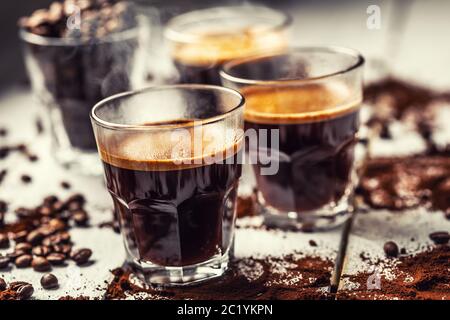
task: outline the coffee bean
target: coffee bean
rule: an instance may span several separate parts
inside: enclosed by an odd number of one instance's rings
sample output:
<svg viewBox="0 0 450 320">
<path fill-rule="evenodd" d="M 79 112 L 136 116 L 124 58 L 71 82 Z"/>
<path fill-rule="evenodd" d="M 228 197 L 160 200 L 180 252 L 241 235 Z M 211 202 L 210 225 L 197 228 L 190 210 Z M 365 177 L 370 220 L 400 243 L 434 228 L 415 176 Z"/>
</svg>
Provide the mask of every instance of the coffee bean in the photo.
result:
<svg viewBox="0 0 450 320">
<path fill-rule="evenodd" d="M 61 187 L 64 189 L 70 189 L 71 187 L 70 183 L 66 182 L 67 181 L 62 181 L 61 183 Z"/>
<path fill-rule="evenodd" d="M 22 231 L 18 232 L 13 235 L 13 240 L 17 243 L 24 242 L 26 239 L 28 235 L 28 232 L 24 230 L 25 231 Z"/>
<path fill-rule="evenodd" d="M 44 246 L 40 245 L 42 246 L 37 246 L 32 249 L 32 254 L 36 256 L 42 256 L 44 257 L 50 254 L 51 252 L 51 248 L 46 246 Z"/>
<path fill-rule="evenodd" d="M 36 211 L 34 210 L 21 207 L 15 210 L 16 215 L 20 218 L 28 218 L 34 216 L 36 213 Z"/>
<path fill-rule="evenodd" d="M 46 258 L 50 264 L 55 265 L 60 265 L 64 263 L 66 256 L 62 253 L 50 253 Z"/>
<path fill-rule="evenodd" d="M 7 235 L 5 234 L 0 234 L 0 249 L 4 249 L 9 248 L 9 239 Z"/>
<path fill-rule="evenodd" d="M 51 221 L 47 221 L 48 225 L 44 225 L 39 228 L 40 233 L 44 236 L 42 237 L 47 237 L 55 233 L 55 232 L 59 230 L 57 230 L 49 224 L 50 222 Z M 41 223 L 46 223 L 45 220 L 47 219 L 41 219 Z"/>
<path fill-rule="evenodd" d="M 72 202 L 68 204 L 68 210 L 72 212 L 74 211 L 81 210 L 82 210 L 83 206 L 84 205 L 78 202 Z"/>
<path fill-rule="evenodd" d="M 46 289 L 50 289 L 57 288 L 59 285 L 57 277 L 54 275 L 49 273 L 42 276 L 40 282 L 43 288 Z"/>
<path fill-rule="evenodd" d="M 57 231 L 62 231 L 66 229 L 67 227 L 66 223 L 63 220 L 55 218 L 53 219 L 51 219 L 48 224 L 49 224 L 50 228 L 51 227 Z"/>
<path fill-rule="evenodd" d="M 38 210 L 39 214 L 45 216 L 49 216 L 53 214 L 53 212 L 54 212 L 52 207 L 48 205 L 43 205 L 45 206 L 41 206 Z"/>
<path fill-rule="evenodd" d="M 26 239 L 28 240 L 26 241 L 34 245 L 38 244 L 44 237 L 44 236 L 39 229 L 38 229 L 31 231 L 28 235 Z"/>
<path fill-rule="evenodd" d="M 39 157 L 38 156 L 33 154 L 29 154 L 28 157 L 29 161 L 31 162 L 35 162 L 39 160 Z"/>
<path fill-rule="evenodd" d="M 6 256 L 0 256 L 0 269 L 4 269 L 8 267 L 10 262 L 10 258 Z"/>
<path fill-rule="evenodd" d="M 0 213 L 6 213 L 8 209 L 8 205 L 7 202 L 6 202 L 2 200 L 0 200 Z"/>
<path fill-rule="evenodd" d="M 317 243 L 313 240 L 309 240 L 309 245 L 313 247 L 317 247 Z"/>
<path fill-rule="evenodd" d="M 32 248 L 32 247 L 29 243 L 25 242 L 21 242 L 23 243 L 18 243 L 15 247 L 15 251 L 22 251 L 27 253 L 31 252 Z"/>
<path fill-rule="evenodd" d="M 0 291 L 2 291 L 6 290 L 7 286 L 7 285 L 4 279 L 2 278 L 0 278 Z"/>
<path fill-rule="evenodd" d="M 0 137 L 5 137 L 6 135 L 7 137 L 8 131 L 7 129 L 2 127 L 1 129 L 0 127 Z"/>
<path fill-rule="evenodd" d="M 33 258 L 32 262 L 32 266 L 35 271 L 43 272 L 51 270 L 51 266 L 49 262 L 46 258 L 40 256 L 36 256 L 38 257 Z"/>
<path fill-rule="evenodd" d="M 18 282 L 11 282 L 9 286 L 11 290 L 15 291 L 18 295 L 19 299 L 23 300 L 26 299 L 30 298 L 33 294 L 34 293 L 34 289 L 32 285 L 26 282 L 20 281 L 16 281 Z"/>
<path fill-rule="evenodd" d="M 91 250 L 86 248 L 82 248 L 82 249 L 75 250 L 71 255 L 72 260 L 74 260 L 75 261 L 77 265 L 81 265 L 87 263 L 92 254 L 92 252 Z"/>
<path fill-rule="evenodd" d="M 60 212 L 66 208 L 66 204 L 64 202 L 60 201 L 55 201 L 57 202 L 53 203 L 52 207 L 53 211 L 58 212 Z"/>
<path fill-rule="evenodd" d="M 26 268 L 30 266 L 32 260 L 32 256 L 27 254 L 23 255 L 22 255 L 16 258 L 14 262 L 17 268 Z"/>
<path fill-rule="evenodd" d="M 399 252 L 399 249 L 396 243 L 392 241 L 389 241 L 385 243 L 383 248 L 386 255 L 386 256 L 391 257 L 397 257 Z"/>
<path fill-rule="evenodd" d="M 21 176 L 21 180 L 23 183 L 27 183 L 27 184 L 31 182 L 32 182 L 32 180 L 31 176 L 25 174 Z"/>
<path fill-rule="evenodd" d="M 443 244 L 447 244 L 450 240 L 450 235 L 448 232 L 444 231 L 437 231 L 439 232 L 434 232 L 429 235 L 430 239 L 436 244 L 442 245 Z"/>
<path fill-rule="evenodd" d="M 70 245 L 58 244 L 60 245 L 53 245 L 52 248 L 54 252 L 64 254 L 66 256 L 68 256 L 70 253 L 72 249 L 72 246 Z"/>
<path fill-rule="evenodd" d="M 59 200 L 57 196 L 53 195 L 51 195 L 44 198 L 44 205 L 48 206 L 52 206 L 53 204 Z"/>
<path fill-rule="evenodd" d="M 86 226 L 89 219 L 88 214 L 83 210 L 77 210 L 72 213 L 72 217 L 77 226 Z"/>
<path fill-rule="evenodd" d="M 68 198 L 66 202 L 68 204 L 74 202 L 81 204 L 84 204 L 85 202 L 85 197 L 81 194 L 74 194 Z"/>
</svg>

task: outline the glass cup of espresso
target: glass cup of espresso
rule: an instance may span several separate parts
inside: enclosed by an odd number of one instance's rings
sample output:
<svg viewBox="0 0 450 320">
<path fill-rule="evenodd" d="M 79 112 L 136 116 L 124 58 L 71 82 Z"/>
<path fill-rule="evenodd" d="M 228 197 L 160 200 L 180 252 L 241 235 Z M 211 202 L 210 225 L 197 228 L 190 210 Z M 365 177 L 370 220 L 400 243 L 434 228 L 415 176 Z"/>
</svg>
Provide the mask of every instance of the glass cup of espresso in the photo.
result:
<svg viewBox="0 0 450 320">
<path fill-rule="evenodd" d="M 172 18 L 166 26 L 165 35 L 173 62 L 178 72 L 181 83 L 200 83 L 217 85 L 221 83 L 219 73 L 222 63 L 237 58 L 249 57 L 251 55 L 282 51 L 288 47 L 288 30 L 292 20 L 285 13 L 264 7 L 263 6 L 240 6 L 218 7 L 188 12 Z"/>
<path fill-rule="evenodd" d="M 352 214 L 352 199 L 357 181 L 355 154 L 355 147 L 359 125 L 359 111 L 362 100 L 362 74 L 364 59 L 359 53 L 351 49 L 336 47 L 306 47 L 290 49 L 287 53 L 266 55 L 234 60 L 225 64 L 221 72 L 222 81 L 225 86 L 239 90 L 247 100 L 244 115 L 249 159 L 252 164 L 258 191 L 258 199 L 268 224 L 290 227 L 306 231 L 329 228 L 341 224 Z M 257 138 L 250 142 L 252 135 Z"/>
<path fill-rule="evenodd" d="M 235 216 L 238 181 L 241 174 L 241 164 L 243 129 L 243 97 L 236 91 L 218 86 L 198 85 L 168 85 L 115 95 L 98 103 L 92 110 L 91 117 L 99 153 L 103 164 L 108 189 L 112 197 L 125 245 L 128 261 L 142 280 L 151 285 L 185 285 L 223 275 L 233 253 Z"/>
</svg>

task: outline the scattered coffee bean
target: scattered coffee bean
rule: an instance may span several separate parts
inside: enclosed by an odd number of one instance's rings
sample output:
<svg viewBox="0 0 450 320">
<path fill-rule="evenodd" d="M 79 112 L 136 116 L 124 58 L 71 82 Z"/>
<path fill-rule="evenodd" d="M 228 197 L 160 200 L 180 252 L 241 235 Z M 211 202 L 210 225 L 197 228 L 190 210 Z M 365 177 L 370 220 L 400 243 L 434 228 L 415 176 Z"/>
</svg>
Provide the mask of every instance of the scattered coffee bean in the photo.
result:
<svg viewBox="0 0 450 320">
<path fill-rule="evenodd" d="M 51 251 L 50 247 L 44 246 L 40 245 L 42 246 L 37 246 L 32 249 L 32 254 L 36 256 L 42 256 L 44 257 L 50 254 L 51 252 Z"/>
<path fill-rule="evenodd" d="M 89 218 L 87 213 L 83 210 L 77 210 L 72 213 L 72 217 L 77 226 L 86 226 L 88 222 Z"/>
<path fill-rule="evenodd" d="M 46 258 L 49 263 L 53 265 L 60 265 L 64 263 L 66 256 L 62 253 L 50 253 Z"/>
<path fill-rule="evenodd" d="M 9 239 L 7 235 L 5 234 L 0 234 L 0 249 L 5 249 L 9 247 Z"/>
<path fill-rule="evenodd" d="M 21 268 L 26 268 L 30 266 L 32 260 L 32 256 L 27 254 L 26 254 L 19 256 L 16 258 L 14 264 L 15 262 L 16 267 Z"/>
<path fill-rule="evenodd" d="M 57 245 L 53 245 L 52 248 L 54 252 L 64 254 L 65 256 L 69 255 L 72 249 L 71 245 L 68 245 L 61 244 Z"/>
<path fill-rule="evenodd" d="M 6 256 L 0 256 L 0 269 L 4 269 L 8 267 L 10 262 L 10 258 Z"/>
<path fill-rule="evenodd" d="M 0 200 L 0 213 L 6 213 L 8 209 L 8 205 L 7 202 L 6 202 L 2 200 Z"/>
<path fill-rule="evenodd" d="M 87 263 L 92 254 L 92 252 L 91 250 L 86 248 L 82 248 L 82 249 L 75 250 L 71 255 L 71 259 L 75 261 L 77 265 L 81 265 Z"/>
<path fill-rule="evenodd" d="M 313 240 L 309 240 L 309 245 L 313 247 L 317 247 L 317 243 Z"/>
<path fill-rule="evenodd" d="M 38 229 L 32 231 L 26 236 L 27 242 L 28 242 L 34 245 L 38 244 L 44 237 L 44 236 L 40 230 Z"/>
<path fill-rule="evenodd" d="M 15 212 L 18 218 L 28 218 L 34 216 L 36 213 L 36 211 L 34 210 L 21 207 L 20 207 L 16 209 Z"/>
<path fill-rule="evenodd" d="M 444 231 L 437 231 L 439 232 L 434 232 L 429 235 L 430 239 L 436 244 L 438 245 L 447 244 L 450 240 L 450 235 L 448 232 Z"/>
<path fill-rule="evenodd" d="M 29 154 L 28 157 L 29 161 L 31 162 L 35 162 L 39 160 L 38 156 L 33 154 Z"/>
<path fill-rule="evenodd" d="M 4 137 L 7 136 L 8 132 L 9 131 L 5 128 L 0 128 L 0 137 Z"/>
<path fill-rule="evenodd" d="M 61 183 L 61 187 L 64 189 L 70 189 L 71 187 L 70 183 L 69 183 L 66 181 L 62 181 Z"/>
<path fill-rule="evenodd" d="M 38 257 L 33 258 L 32 262 L 32 266 L 35 271 L 43 272 L 51 270 L 51 265 L 48 260 L 44 257 L 40 256 L 36 256 Z"/>
<path fill-rule="evenodd" d="M 0 291 L 4 291 L 7 287 L 7 285 L 4 279 L 2 278 L 0 278 Z"/>
<path fill-rule="evenodd" d="M 26 239 L 28 235 L 27 231 L 23 230 L 25 231 L 20 231 L 14 234 L 13 236 L 13 240 L 17 243 L 24 242 Z"/>
<path fill-rule="evenodd" d="M 389 241 L 385 243 L 383 248 L 386 255 L 386 256 L 391 257 L 397 257 L 399 252 L 399 249 L 396 243 L 392 241 Z"/>
<path fill-rule="evenodd" d="M 24 183 L 30 183 L 32 180 L 31 176 L 25 174 L 21 176 L 21 181 Z"/>
<path fill-rule="evenodd" d="M 25 242 L 21 242 L 23 243 L 18 243 L 15 247 L 15 251 L 20 251 L 28 253 L 31 252 L 32 248 L 32 247 L 29 243 Z"/>
<path fill-rule="evenodd" d="M 1 184 L 5 177 L 7 173 L 7 170 L 6 169 L 2 169 L 1 171 L 0 169 L 0 184 Z M 0 149 L 0 160 L 1 158 L 1 147 Z"/>
<path fill-rule="evenodd" d="M 46 289 L 53 289 L 58 287 L 59 285 L 57 277 L 54 275 L 49 273 L 42 276 L 40 282 L 43 288 Z"/>
<path fill-rule="evenodd" d="M 52 219 L 48 223 L 50 227 L 57 231 L 62 231 L 66 229 L 67 227 L 66 223 L 63 220 L 56 218 Z"/>
<path fill-rule="evenodd" d="M 15 291 L 18 295 L 21 300 L 29 299 L 33 294 L 34 293 L 34 289 L 32 285 L 26 282 L 20 281 L 16 281 L 18 282 L 14 282 L 10 283 L 10 289 Z"/>
</svg>

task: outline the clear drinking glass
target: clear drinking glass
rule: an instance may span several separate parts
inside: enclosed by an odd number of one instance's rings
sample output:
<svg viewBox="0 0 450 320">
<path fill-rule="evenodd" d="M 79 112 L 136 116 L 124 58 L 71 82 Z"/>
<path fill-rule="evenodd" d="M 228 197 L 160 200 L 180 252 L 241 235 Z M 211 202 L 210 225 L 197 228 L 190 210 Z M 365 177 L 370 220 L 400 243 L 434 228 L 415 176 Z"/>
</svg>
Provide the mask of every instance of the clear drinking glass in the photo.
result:
<svg viewBox="0 0 450 320">
<path fill-rule="evenodd" d="M 199 83 L 220 85 L 220 78 L 219 73 L 221 64 L 232 59 L 246 57 L 257 54 L 282 51 L 288 47 L 288 30 L 292 20 L 285 13 L 261 6 L 246 5 L 248 6 L 238 6 L 218 7 L 188 12 L 175 17 L 169 21 L 166 27 L 165 34 L 174 64 L 179 73 L 181 83 Z"/>
<path fill-rule="evenodd" d="M 113 200 L 129 262 L 141 278 L 149 284 L 168 285 L 183 285 L 219 276 L 224 273 L 232 255 L 238 181 L 241 174 L 241 142 L 243 135 L 243 97 L 236 91 L 217 86 L 199 85 L 174 85 L 148 88 L 143 90 L 116 95 L 97 104 L 92 110 L 91 117 L 100 156 L 103 163 L 108 188 Z"/>
<path fill-rule="evenodd" d="M 249 159 L 252 163 L 258 190 L 258 198 L 267 223 L 285 225 L 303 230 L 327 228 L 338 225 L 348 218 L 352 210 L 352 199 L 357 178 L 355 167 L 355 147 L 359 125 L 359 111 L 362 98 L 362 74 L 364 59 L 358 52 L 350 49 L 335 47 L 310 47 L 291 49 L 287 53 L 261 56 L 234 60 L 225 64 L 221 72 L 222 79 L 225 86 L 239 90 L 246 98 L 246 107 L 244 113 L 246 133 L 247 138 L 256 137 L 248 146 Z"/>
<path fill-rule="evenodd" d="M 34 94 L 42 108 L 43 118 L 46 122 L 52 138 L 52 153 L 62 165 L 90 174 L 101 174 L 101 167 L 99 163 L 89 117 L 92 106 L 102 99 L 117 93 L 126 91 L 141 85 L 144 78 L 144 49 L 142 43 L 144 28 L 140 26 L 131 29 L 106 36 L 102 38 L 89 39 L 79 38 L 54 38 L 37 35 L 22 29 L 19 33 L 23 43 L 26 66 L 31 82 Z"/>
</svg>

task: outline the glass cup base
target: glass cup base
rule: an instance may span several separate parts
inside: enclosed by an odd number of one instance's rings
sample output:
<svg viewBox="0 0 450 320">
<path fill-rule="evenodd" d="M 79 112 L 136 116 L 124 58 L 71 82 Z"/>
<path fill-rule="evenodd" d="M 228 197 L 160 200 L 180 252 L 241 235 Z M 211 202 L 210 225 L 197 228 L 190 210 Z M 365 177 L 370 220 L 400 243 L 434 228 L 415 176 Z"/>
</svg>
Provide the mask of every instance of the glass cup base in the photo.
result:
<svg viewBox="0 0 450 320">
<path fill-rule="evenodd" d="M 193 265 L 178 267 L 171 267 L 156 265 L 135 261 L 128 261 L 128 263 L 139 280 L 145 285 L 152 287 L 176 287 L 193 285 L 215 278 L 222 276 L 228 269 L 230 258 L 230 254 L 229 252 L 223 255 L 215 257 L 205 262 Z"/>
<path fill-rule="evenodd" d="M 353 195 L 345 195 L 336 203 L 329 204 L 321 208 L 312 211 L 304 212 L 284 212 L 265 204 L 262 196 L 258 191 L 258 202 L 259 210 L 264 217 L 264 224 L 269 227 L 306 232 L 322 231 L 335 228 L 343 224 L 352 216 L 354 209 L 352 202 Z"/>
</svg>

